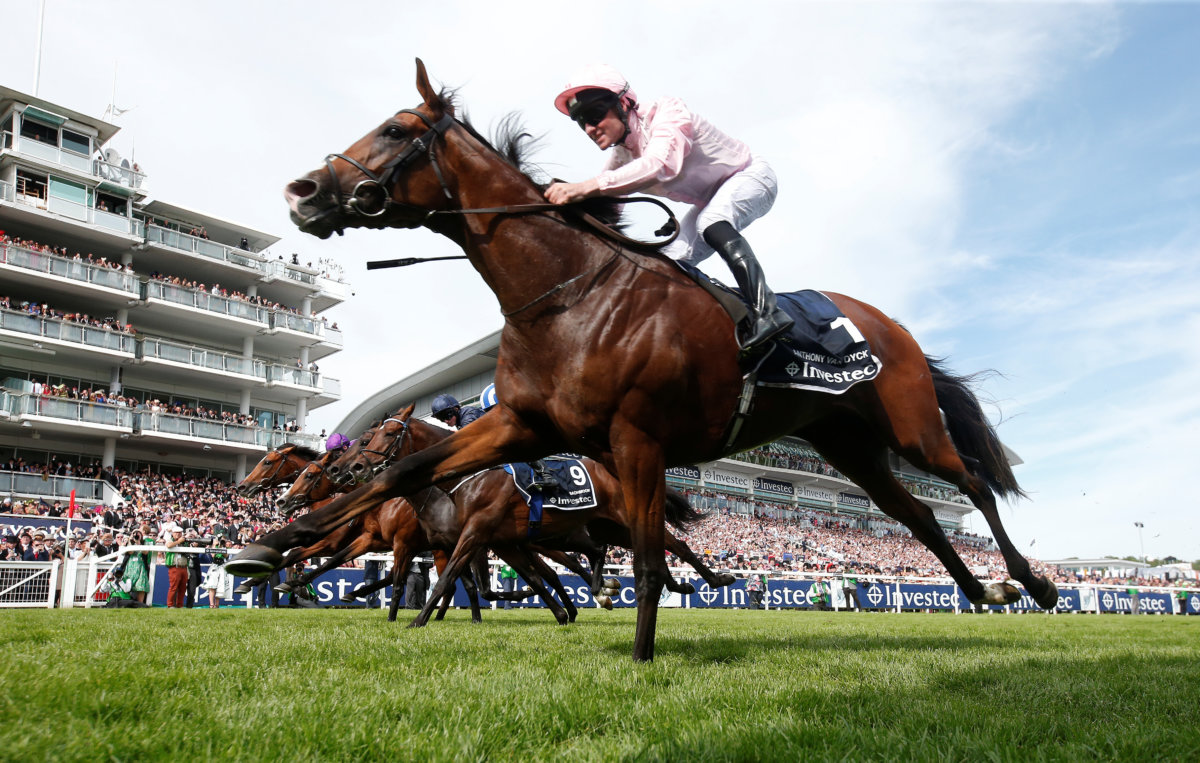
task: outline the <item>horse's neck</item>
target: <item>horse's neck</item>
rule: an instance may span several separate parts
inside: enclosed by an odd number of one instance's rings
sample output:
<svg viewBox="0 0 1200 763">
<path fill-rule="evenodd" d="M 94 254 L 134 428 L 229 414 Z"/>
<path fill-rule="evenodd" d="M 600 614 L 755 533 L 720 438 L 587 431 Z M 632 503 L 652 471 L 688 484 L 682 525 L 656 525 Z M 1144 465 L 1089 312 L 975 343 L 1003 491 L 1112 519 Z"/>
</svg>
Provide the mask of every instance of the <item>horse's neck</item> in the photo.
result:
<svg viewBox="0 0 1200 763">
<path fill-rule="evenodd" d="M 551 216 L 556 212 L 541 213 L 490 215 L 465 215 L 454 234 L 445 233 L 458 243 L 499 300 L 503 312 L 508 315 L 541 298 L 557 286 L 611 259 L 614 251 L 611 246 L 597 246 L 598 240 Z M 459 183 L 459 203 L 466 209 L 502 207 L 546 202 L 540 191 L 519 171 L 497 157 L 472 154 L 458 168 L 470 181 L 486 173 L 486 181 Z"/>
</svg>

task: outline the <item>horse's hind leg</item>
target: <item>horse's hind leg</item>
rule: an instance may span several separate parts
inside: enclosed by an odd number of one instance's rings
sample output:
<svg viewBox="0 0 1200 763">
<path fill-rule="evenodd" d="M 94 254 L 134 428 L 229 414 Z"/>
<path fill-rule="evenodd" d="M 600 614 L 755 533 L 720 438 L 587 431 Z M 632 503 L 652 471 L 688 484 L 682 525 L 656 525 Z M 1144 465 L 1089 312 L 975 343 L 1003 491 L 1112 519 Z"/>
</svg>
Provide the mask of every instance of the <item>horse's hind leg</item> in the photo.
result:
<svg viewBox="0 0 1200 763">
<path fill-rule="evenodd" d="M 735 581 L 734 575 L 727 573 L 716 574 L 700 560 L 685 542 L 675 536 L 668 530 L 665 533 L 665 547 L 674 554 L 682 561 L 692 566 L 706 583 L 713 589 L 730 585 Z"/>
<path fill-rule="evenodd" d="M 892 414 L 893 449 L 910 463 L 955 485 L 985 517 L 1006 563 L 1010 577 L 1022 583 L 1042 609 L 1055 609 L 1058 601 L 1057 587 L 1048 578 L 1036 576 L 1028 562 L 1015 548 L 1000 520 L 994 493 L 985 480 L 975 472 L 984 467 L 976 461 L 969 471 L 943 424 L 934 399 L 923 400 L 916 396 L 909 396 L 907 404 Z M 979 433 L 994 436 L 990 431 L 990 425 L 983 419 L 973 395 L 961 380 L 950 379 L 945 385 L 955 385 L 961 395 L 969 396 L 975 413 L 947 413 L 959 417 L 959 426 L 975 428 Z"/>
<path fill-rule="evenodd" d="M 975 603 L 1006 604 L 1017 600 L 1020 594 L 1013 586 L 1000 583 L 983 584 L 975 579 L 951 545 L 928 507 L 909 493 L 891 472 L 887 459 L 887 448 L 873 431 L 856 418 L 846 416 L 835 419 L 827 419 L 804 428 L 799 434 L 809 440 L 832 465 L 865 490 L 883 512 L 910 528 L 916 539 L 934 553 L 970 600 Z"/>
</svg>

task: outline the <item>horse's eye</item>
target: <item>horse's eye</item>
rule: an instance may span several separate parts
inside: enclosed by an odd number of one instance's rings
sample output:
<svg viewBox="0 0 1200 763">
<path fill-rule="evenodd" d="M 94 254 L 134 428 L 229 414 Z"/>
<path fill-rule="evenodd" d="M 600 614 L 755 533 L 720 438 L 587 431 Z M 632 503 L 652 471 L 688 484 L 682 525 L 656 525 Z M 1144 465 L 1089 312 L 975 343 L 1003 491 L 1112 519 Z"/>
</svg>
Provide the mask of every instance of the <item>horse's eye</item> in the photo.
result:
<svg viewBox="0 0 1200 763">
<path fill-rule="evenodd" d="M 405 138 L 404 130 L 399 125 L 391 125 L 384 129 L 383 133 L 384 137 L 395 140 L 401 140 Z"/>
</svg>

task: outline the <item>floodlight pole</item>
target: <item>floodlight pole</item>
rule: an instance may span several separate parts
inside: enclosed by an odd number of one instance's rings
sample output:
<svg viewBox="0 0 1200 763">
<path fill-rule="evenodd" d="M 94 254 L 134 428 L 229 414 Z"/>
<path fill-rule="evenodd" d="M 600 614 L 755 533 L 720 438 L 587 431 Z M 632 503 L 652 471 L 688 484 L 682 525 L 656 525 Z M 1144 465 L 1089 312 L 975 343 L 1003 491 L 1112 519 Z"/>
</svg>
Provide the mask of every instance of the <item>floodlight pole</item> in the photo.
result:
<svg viewBox="0 0 1200 763">
<path fill-rule="evenodd" d="M 33 95 L 37 97 L 39 88 L 41 63 L 44 20 L 46 1 L 41 0 L 39 14 L 39 18 L 35 62 L 35 67 L 33 89 Z"/>
</svg>

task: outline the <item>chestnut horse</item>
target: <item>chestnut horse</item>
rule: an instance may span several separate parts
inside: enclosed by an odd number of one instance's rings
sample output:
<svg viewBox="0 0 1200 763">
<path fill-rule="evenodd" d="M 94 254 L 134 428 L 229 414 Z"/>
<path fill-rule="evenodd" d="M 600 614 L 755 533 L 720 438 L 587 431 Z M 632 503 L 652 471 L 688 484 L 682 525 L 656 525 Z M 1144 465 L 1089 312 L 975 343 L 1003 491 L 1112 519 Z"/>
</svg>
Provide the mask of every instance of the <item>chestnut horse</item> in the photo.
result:
<svg viewBox="0 0 1200 763">
<path fill-rule="evenodd" d="M 459 509 L 460 539 L 448 563 L 449 576 L 456 574 L 478 553 L 488 546 L 500 553 L 513 547 L 528 546 L 530 550 L 559 562 L 587 580 L 588 576 L 564 561 L 560 550 L 581 551 L 592 561 L 591 592 L 603 606 L 610 606 L 602 594 L 602 567 L 607 545 L 631 546 L 630 520 L 624 511 L 622 493 L 612 476 L 593 461 L 585 459 L 581 462 L 591 477 L 598 502 L 596 508 L 575 510 L 545 509 L 540 539 L 528 540 L 528 506 L 516 488 L 512 477 L 501 469 L 484 470 L 448 490 Z M 414 406 L 409 407 L 375 427 L 372 439 L 362 446 L 356 459 L 338 459 L 339 468 L 358 475 L 372 474 L 408 453 L 431 447 L 449 435 L 449 431 L 412 417 Z M 665 531 L 665 548 L 694 568 L 711 588 L 731 585 L 736 578 L 727 573 L 717 574 L 707 567 L 683 541 Z M 678 493 L 668 491 L 665 515 L 668 522 L 679 529 L 701 518 Z M 668 589 L 685 595 L 695 592 L 692 585 L 667 578 Z M 414 625 L 424 625 L 428 612 L 414 620 Z"/>
<path fill-rule="evenodd" d="M 324 563 L 296 579 L 275 586 L 281 593 L 305 585 L 336 566 L 365 553 L 391 551 L 393 555 L 393 590 L 388 619 L 395 621 L 404 577 L 414 556 L 423 550 L 432 550 L 439 577 L 438 595 L 429 597 L 430 608 L 442 597 L 438 620 L 443 617 L 454 596 L 453 582 L 461 577 L 471 604 L 473 622 L 481 621 L 477 598 L 479 587 L 483 588 L 485 598 L 494 600 L 487 575 L 486 554 L 472 558 L 476 584 L 461 566 L 447 574 L 446 567 L 450 552 L 457 546 L 461 532 L 461 507 L 438 488 L 428 488 L 412 498 L 420 509 L 419 515 L 413 503 L 403 497 L 386 500 L 350 523 L 341 526 L 312 545 L 302 549 L 293 549 L 281 563 L 285 567 L 308 558 L 329 555 Z M 346 490 L 331 479 L 332 464 L 356 459 L 363 446 L 373 441 L 374 427 L 356 441 L 356 446 L 344 452 L 327 452 L 303 468 L 295 477 L 293 484 L 275 503 L 288 516 L 301 507 L 323 505 L 331 494 Z M 530 550 L 507 549 L 500 552 L 501 558 L 513 567 L 529 585 L 532 593 L 542 596 L 557 619 L 563 623 L 574 621 L 578 613 L 556 573 Z M 590 574 L 564 553 L 544 552 L 586 580 Z M 360 597 L 386 586 L 386 580 L 375 585 L 363 587 L 352 593 Z M 551 597 L 549 588 L 554 588 L 562 602 L 561 608 Z M 598 565 L 603 561 L 603 549 L 588 548 L 594 553 L 599 553 Z"/>
<path fill-rule="evenodd" d="M 494 465 L 571 451 L 593 457 L 618 478 L 631 516 L 638 611 L 632 656 L 637 660 L 652 660 L 659 594 L 669 574 L 664 559 L 665 468 L 707 462 L 790 434 L 803 438 L 934 553 L 973 603 L 1001 604 L 1017 600 L 1020 592 L 1010 583 L 977 581 L 952 547 L 930 508 L 907 491 L 889 468 L 888 451 L 959 488 L 986 517 L 1012 577 L 1022 583 L 1042 608 L 1055 607 L 1058 590 L 1017 552 L 1000 522 L 995 496 L 1022 496 L 994 431 L 967 383 L 924 354 L 910 333 L 874 307 L 840 294 L 828 294 L 883 362 L 878 375 L 837 395 L 784 388 L 745 389 L 733 321 L 716 300 L 664 256 L 637 252 L 587 228 L 574 208 L 546 210 L 540 188 L 516 163 L 515 141 L 499 152 L 456 115 L 453 99 L 435 89 L 417 60 L 418 106 L 396 112 L 345 151 L 284 189 L 294 223 L 322 239 L 349 227 L 428 228 L 456 242 L 495 295 L 504 318 L 495 383 L 500 403 L 474 424 L 394 465 L 366 485 L 249 546 L 230 563 L 243 570 L 272 564 L 282 552 L 368 510 L 383 497 L 406 494 L 435 482 L 458 479 Z"/>
<path fill-rule="evenodd" d="M 293 443 L 284 443 L 268 452 L 248 475 L 235 487 L 240 496 L 249 498 L 267 489 L 286 483 L 310 462 L 320 456 L 317 452 L 307 447 Z"/>
</svg>

